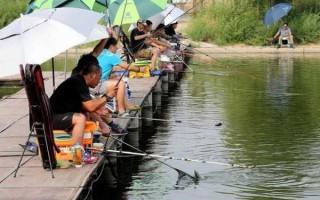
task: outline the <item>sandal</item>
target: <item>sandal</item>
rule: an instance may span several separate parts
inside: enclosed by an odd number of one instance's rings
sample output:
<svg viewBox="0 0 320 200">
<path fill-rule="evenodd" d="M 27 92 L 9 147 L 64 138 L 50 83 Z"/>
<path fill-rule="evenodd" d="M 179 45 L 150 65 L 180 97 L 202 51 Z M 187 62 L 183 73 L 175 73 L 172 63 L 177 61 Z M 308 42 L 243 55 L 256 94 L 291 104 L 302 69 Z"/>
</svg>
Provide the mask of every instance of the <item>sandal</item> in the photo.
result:
<svg viewBox="0 0 320 200">
<path fill-rule="evenodd" d="M 139 111 L 141 108 L 139 106 L 135 105 L 134 106 L 127 108 L 127 110 L 132 111 Z"/>
<path fill-rule="evenodd" d="M 119 113 L 118 116 L 121 117 L 129 117 L 131 115 L 127 112 L 122 112 L 124 113 Z"/>
</svg>

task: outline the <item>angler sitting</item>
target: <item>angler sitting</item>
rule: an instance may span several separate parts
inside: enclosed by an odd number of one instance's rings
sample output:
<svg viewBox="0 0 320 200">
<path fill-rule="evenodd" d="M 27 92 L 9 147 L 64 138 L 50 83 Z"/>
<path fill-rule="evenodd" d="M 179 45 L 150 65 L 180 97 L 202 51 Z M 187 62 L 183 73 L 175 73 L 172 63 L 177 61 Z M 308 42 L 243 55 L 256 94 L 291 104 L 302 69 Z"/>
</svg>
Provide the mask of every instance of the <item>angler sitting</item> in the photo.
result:
<svg viewBox="0 0 320 200">
<path fill-rule="evenodd" d="M 172 41 L 174 42 L 178 42 L 180 41 L 180 37 L 179 36 L 176 32 L 175 29 L 177 28 L 178 24 L 178 22 L 176 21 L 172 22 L 171 24 L 167 25 L 167 27 L 165 29 L 165 34 L 170 36 L 172 37 Z"/>
<path fill-rule="evenodd" d="M 147 24 L 146 20 L 140 19 L 137 22 L 137 28 L 133 29 L 130 36 L 131 44 L 131 48 L 132 52 L 136 55 L 136 57 L 151 59 L 151 65 L 150 63 L 151 70 L 155 70 L 156 68 L 156 61 L 160 54 L 160 49 L 159 49 L 155 47 L 147 47 L 155 40 L 150 38 L 151 34 L 150 32 L 145 32 L 145 26 L 147 26 Z"/>
<path fill-rule="evenodd" d="M 278 43 L 278 47 L 276 48 L 280 48 L 282 44 L 282 42 L 285 38 L 288 42 L 288 44 L 290 48 L 293 48 L 293 36 L 289 27 L 288 28 L 288 23 L 284 23 L 283 26 L 284 27 L 279 28 L 278 32 L 277 32 L 273 38 L 274 38 L 274 41 L 278 36 L 279 38 Z"/>
<path fill-rule="evenodd" d="M 88 55 L 84 55 L 80 60 L 82 61 L 78 63 L 78 66 L 81 65 L 82 73 L 77 75 L 72 76 L 59 85 L 50 98 L 50 102 L 52 110 L 53 125 L 53 129 L 68 130 L 72 128 L 72 135 L 74 139 L 75 143 L 82 144 L 82 139 L 84 134 L 85 124 L 87 120 L 86 113 L 96 112 L 97 111 L 104 106 L 108 98 L 113 98 L 116 94 L 116 88 L 111 89 L 105 94 L 101 97 L 94 99 L 91 98 L 89 90 L 89 87 L 95 87 L 99 83 L 102 72 L 101 68 L 97 63 L 91 62 L 94 56 Z"/>
</svg>

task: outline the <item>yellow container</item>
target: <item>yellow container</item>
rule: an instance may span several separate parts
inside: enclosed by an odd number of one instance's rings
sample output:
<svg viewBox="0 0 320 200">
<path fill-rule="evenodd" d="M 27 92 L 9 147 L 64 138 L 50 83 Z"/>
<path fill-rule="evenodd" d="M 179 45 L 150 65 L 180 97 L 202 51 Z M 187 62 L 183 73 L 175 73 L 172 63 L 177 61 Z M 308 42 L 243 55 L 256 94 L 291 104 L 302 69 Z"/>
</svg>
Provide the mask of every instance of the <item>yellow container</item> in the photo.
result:
<svg viewBox="0 0 320 200">
<path fill-rule="evenodd" d="M 69 134 L 63 130 L 55 130 L 53 131 L 54 135 L 54 138 L 55 142 L 58 147 L 67 147 L 74 146 L 75 144 L 71 134 Z M 93 132 L 97 130 L 98 130 L 97 124 L 91 121 L 87 121 L 86 124 L 84 132 L 84 135 L 82 143 L 83 143 L 83 146 L 87 145 L 91 145 L 93 141 Z"/>
<path fill-rule="evenodd" d="M 145 72 L 136 72 L 130 71 L 129 76 L 131 78 L 144 78 L 152 76 L 150 74 L 150 66 L 148 65 L 145 66 L 138 66 L 141 67 L 145 67 Z"/>
</svg>

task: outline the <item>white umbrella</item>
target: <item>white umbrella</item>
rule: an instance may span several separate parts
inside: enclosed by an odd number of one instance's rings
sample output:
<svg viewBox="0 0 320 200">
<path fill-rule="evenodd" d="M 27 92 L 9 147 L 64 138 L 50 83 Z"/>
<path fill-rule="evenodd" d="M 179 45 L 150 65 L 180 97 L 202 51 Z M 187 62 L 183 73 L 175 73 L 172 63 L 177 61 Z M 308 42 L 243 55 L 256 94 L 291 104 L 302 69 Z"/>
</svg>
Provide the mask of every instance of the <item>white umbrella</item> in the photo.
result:
<svg viewBox="0 0 320 200">
<path fill-rule="evenodd" d="M 83 43 L 88 40 L 90 36 L 96 33 L 94 29 L 98 22 L 104 15 L 96 12 L 82 9 L 64 7 L 66 8 L 60 8 L 43 10 L 26 15 L 24 15 L 17 19 L 7 26 L 0 30 L 0 77 L 19 74 L 19 64 L 41 64 L 49 59 L 70 48 L 79 44 Z"/>
<path fill-rule="evenodd" d="M 152 26 L 152 30 L 155 30 L 157 26 L 161 23 L 163 23 L 166 25 L 173 23 L 186 12 L 178 8 L 171 4 L 167 4 L 166 9 L 163 11 L 147 19 L 149 20 L 153 23 Z M 136 29 L 136 23 L 132 23 L 134 24 L 131 24 L 128 31 L 132 31 L 135 27 Z"/>
<path fill-rule="evenodd" d="M 95 27 L 94 27 L 86 41 L 83 42 L 83 44 L 98 40 L 105 39 L 103 38 L 108 38 L 110 37 L 108 32 L 106 31 L 106 27 L 98 24 L 96 24 Z"/>
</svg>

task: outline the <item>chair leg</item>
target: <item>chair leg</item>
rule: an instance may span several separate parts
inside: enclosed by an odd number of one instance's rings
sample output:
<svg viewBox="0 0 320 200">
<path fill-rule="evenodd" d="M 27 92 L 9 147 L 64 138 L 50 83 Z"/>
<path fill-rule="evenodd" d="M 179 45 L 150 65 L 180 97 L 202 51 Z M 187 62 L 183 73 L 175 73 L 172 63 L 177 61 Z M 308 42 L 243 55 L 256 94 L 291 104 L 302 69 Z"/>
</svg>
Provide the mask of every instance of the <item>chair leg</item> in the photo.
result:
<svg viewBox="0 0 320 200">
<path fill-rule="evenodd" d="M 55 178 L 53 172 L 52 162 L 49 154 L 49 149 L 48 144 L 49 146 L 46 134 L 44 134 L 45 141 L 48 154 L 49 163 L 50 167 L 50 171 L 51 171 L 52 178 Z M 15 171 L 14 178 L 16 177 L 17 173 L 21 166 L 21 163 L 27 147 L 27 145 L 25 145 L 19 161 L 17 167 Z M 35 130 L 35 125 L 37 122 L 33 124 L 27 139 L 26 144 L 30 141 L 31 136 L 37 137 L 41 137 L 39 136 L 38 136 L 34 134 L 33 135 L 34 128 Z M 42 129 L 45 130 L 44 128 L 44 124 L 42 122 Z"/>
<path fill-rule="evenodd" d="M 17 166 L 15 170 L 14 177 L 15 178 L 20 167 L 21 167 L 21 163 L 27 147 L 27 145 L 25 145 L 22 153 L 20 157 L 20 159 Z M 34 128 L 34 125 L 33 125 L 28 136 L 28 138 L 25 144 L 27 144 L 29 142 L 32 135 L 32 132 Z"/>
</svg>

